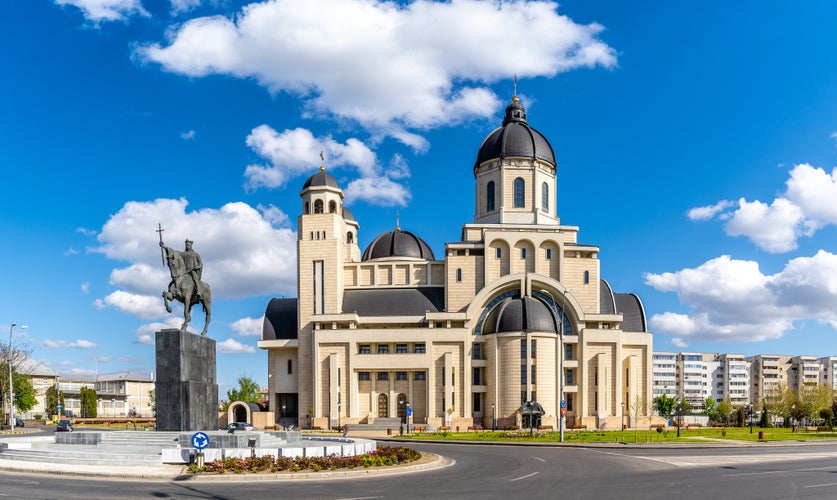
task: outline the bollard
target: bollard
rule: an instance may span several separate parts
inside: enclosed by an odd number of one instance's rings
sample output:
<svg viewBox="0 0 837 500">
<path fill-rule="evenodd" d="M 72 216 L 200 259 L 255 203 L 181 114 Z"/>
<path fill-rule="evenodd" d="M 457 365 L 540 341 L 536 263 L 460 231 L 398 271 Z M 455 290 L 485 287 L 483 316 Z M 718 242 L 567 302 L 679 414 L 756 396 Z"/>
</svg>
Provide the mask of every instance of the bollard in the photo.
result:
<svg viewBox="0 0 837 500">
<path fill-rule="evenodd" d="M 387 436 L 392 436 L 393 433 L 391 428 L 388 428 L 387 431 Z"/>
<path fill-rule="evenodd" d="M 198 451 L 197 454 L 197 467 L 199 468 L 203 468 L 204 466 L 204 454 L 202 451 Z"/>
<path fill-rule="evenodd" d="M 758 434 L 758 440 L 761 442 L 765 441 L 764 440 L 764 433 L 763 431 L 759 431 Z"/>
</svg>

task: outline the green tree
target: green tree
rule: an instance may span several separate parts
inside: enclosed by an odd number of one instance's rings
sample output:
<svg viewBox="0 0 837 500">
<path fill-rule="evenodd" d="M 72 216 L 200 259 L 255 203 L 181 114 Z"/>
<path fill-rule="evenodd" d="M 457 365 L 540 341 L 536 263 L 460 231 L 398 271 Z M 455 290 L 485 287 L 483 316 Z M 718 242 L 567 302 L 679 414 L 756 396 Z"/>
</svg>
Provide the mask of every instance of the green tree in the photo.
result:
<svg viewBox="0 0 837 500">
<path fill-rule="evenodd" d="M 710 419 L 708 420 L 713 420 L 713 421 L 717 419 L 717 415 L 716 402 L 712 396 L 708 396 L 704 401 L 704 409 L 703 413 Z"/>
<path fill-rule="evenodd" d="M 156 389 L 153 389 L 149 391 L 149 396 L 151 404 L 150 403 L 152 414 L 152 415 L 156 417 Z"/>
<path fill-rule="evenodd" d="M 56 415 L 58 412 L 57 407 L 60 406 L 65 409 L 63 392 L 58 391 L 57 386 L 52 386 L 47 389 L 45 396 L 45 411 L 48 416 Z"/>
<path fill-rule="evenodd" d="M 93 388 L 85 387 L 80 388 L 80 394 L 81 416 L 87 418 L 95 418 L 97 415 L 97 396 L 96 392 Z"/>
<path fill-rule="evenodd" d="M 652 402 L 652 408 L 659 416 L 669 420 L 675 411 L 676 399 L 673 397 L 669 397 L 664 394 L 655 397 Z"/>
<path fill-rule="evenodd" d="M 224 402 L 221 410 L 226 411 L 230 403 L 237 401 L 250 402 L 259 402 L 261 397 L 261 393 L 259 385 L 251 377 L 243 376 L 238 379 L 238 388 L 231 389 L 227 391 L 227 397 L 228 401 Z"/>
<path fill-rule="evenodd" d="M 688 400 L 684 399 L 683 400 L 682 399 L 677 407 L 677 408 L 679 412 L 679 415 L 683 416 L 684 415 L 691 414 L 692 410 L 692 408 L 691 404 Z"/>
<path fill-rule="evenodd" d="M 13 375 L 13 383 L 15 408 L 16 408 L 18 412 L 26 412 L 32 409 L 37 404 L 36 391 L 31 382 L 31 378 L 28 376 L 14 372 Z"/>
<path fill-rule="evenodd" d="M 717 404 L 717 411 L 718 415 L 726 425 L 729 423 L 729 417 L 733 410 L 732 406 L 729 401 L 726 399 Z"/>
</svg>

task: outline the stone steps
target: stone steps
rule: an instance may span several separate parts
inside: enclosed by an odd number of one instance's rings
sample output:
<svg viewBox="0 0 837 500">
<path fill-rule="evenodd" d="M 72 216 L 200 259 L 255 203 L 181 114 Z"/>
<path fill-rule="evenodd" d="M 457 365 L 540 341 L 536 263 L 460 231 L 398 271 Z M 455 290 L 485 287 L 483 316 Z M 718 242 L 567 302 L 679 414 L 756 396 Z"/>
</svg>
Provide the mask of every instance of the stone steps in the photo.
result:
<svg viewBox="0 0 837 500">
<path fill-rule="evenodd" d="M 142 465 L 161 465 L 161 453 L 151 454 L 119 453 L 109 450 L 98 450 L 88 448 L 84 450 L 68 450 L 64 447 L 60 451 L 54 451 L 19 449 L 4 449 L 0 455 L 0 460 L 9 460 L 86 465 L 110 465 L 119 466 Z"/>
</svg>

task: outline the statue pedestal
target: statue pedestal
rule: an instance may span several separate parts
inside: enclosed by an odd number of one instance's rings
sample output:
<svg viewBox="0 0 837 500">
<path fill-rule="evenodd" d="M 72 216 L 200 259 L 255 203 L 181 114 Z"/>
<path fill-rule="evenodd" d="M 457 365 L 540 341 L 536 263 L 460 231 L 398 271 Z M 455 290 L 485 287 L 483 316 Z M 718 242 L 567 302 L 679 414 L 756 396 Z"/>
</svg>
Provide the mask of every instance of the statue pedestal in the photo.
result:
<svg viewBox="0 0 837 500">
<path fill-rule="evenodd" d="M 214 339 L 175 329 L 165 329 L 157 332 L 155 337 L 156 351 L 156 368 L 157 374 L 155 387 L 156 421 L 157 431 L 184 431 L 215 430 L 218 426 L 218 388 L 216 378 L 216 343 Z"/>
</svg>

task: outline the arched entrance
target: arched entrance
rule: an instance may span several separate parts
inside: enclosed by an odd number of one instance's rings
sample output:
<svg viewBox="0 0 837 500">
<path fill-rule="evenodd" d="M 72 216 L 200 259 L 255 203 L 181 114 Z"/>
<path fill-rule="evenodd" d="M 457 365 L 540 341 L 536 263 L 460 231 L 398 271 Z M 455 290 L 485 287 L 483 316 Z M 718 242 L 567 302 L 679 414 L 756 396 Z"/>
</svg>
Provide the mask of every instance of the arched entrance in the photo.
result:
<svg viewBox="0 0 837 500">
<path fill-rule="evenodd" d="M 237 405 L 234 410 L 234 422 L 249 422 L 247 408 L 243 405 Z"/>
<path fill-rule="evenodd" d="M 388 398 L 387 394 L 382 393 L 378 395 L 378 417 L 384 418 L 388 417 Z"/>
</svg>

